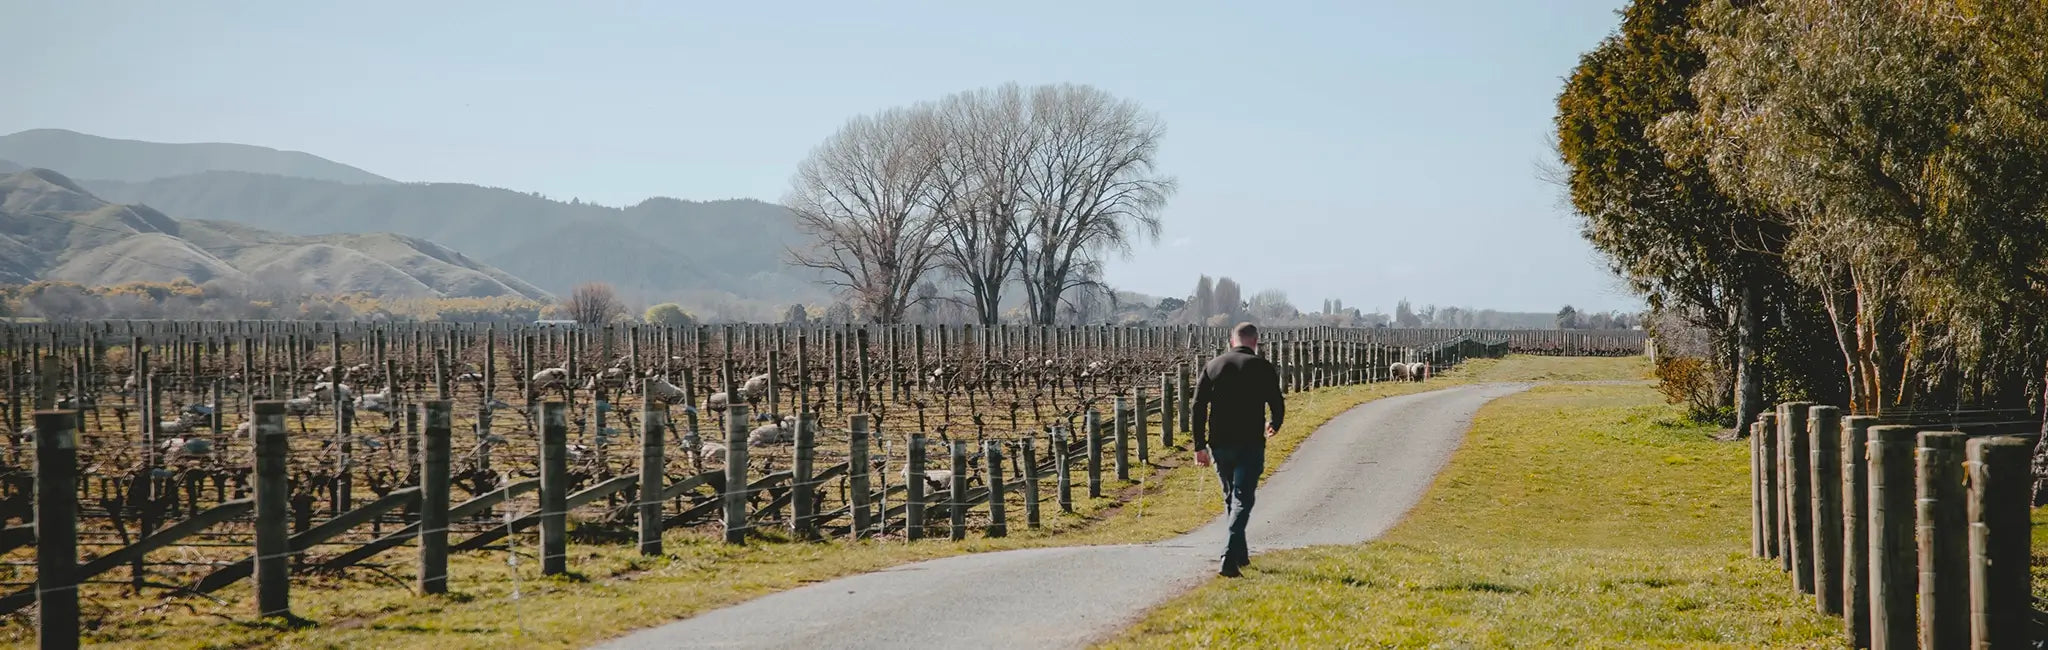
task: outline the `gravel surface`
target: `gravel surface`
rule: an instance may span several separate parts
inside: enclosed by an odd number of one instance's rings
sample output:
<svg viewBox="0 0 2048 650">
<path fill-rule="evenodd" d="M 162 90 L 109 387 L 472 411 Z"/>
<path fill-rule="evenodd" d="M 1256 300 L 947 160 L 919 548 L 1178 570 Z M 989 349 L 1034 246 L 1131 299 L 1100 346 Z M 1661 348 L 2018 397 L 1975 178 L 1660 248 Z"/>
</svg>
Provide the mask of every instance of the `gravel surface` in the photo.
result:
<svg viewBox="0 0 2048 650">
<path fill-rule="evenodd" d="M 1136 621 L 1144 612 L 1213 577 L 1225 535 L 1222 519 L 1177 538 L 1153 544 L 1048 548 L 962 555 L 917 563 L 788 590 L 612 640 L 602 648 L 870 648 L 893 647 L 1077 648 L 1107 638 Z M 1477 410 L 1488 401 L 1526 389 L 1532 384 L 1479 384 L 1376 400 L 1337 416 L 1312 435 L 1260 489 L 1250 532 L 1253 553 L 1312 545 L 1361 543 L 1379 536 L 1417 502 L 1461 440 Z"/>
</svg>

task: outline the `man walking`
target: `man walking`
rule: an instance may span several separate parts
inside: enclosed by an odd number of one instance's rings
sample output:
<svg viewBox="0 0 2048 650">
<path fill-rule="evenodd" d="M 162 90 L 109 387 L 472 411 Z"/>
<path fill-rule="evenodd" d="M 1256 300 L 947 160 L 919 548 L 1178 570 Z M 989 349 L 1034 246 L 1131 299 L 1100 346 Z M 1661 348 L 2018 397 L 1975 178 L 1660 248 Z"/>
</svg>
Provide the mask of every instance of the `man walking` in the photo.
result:
<svg viewBox="0 0 2048 650">
<path fill-rule="evenodd" d="M 1226 577 L 1238 577 L 1249 562 L 1246 532 L 1258 482 L 1264 470 L 1265 439 L 1274 435 L 1282 425 L 1285 407 L 1277 371 L 1271 362 L 1257 355 L 1258 330 L 1248 322 L 1236 325 L 1231 332 L 1232 349 L 1207 363 L 1200 374 L 1192 403 L 1192 434 L 1197 464 L 1205 467 L 1213 463 L 1219 476 L 1229 522 L 1229 535 L 1219 574 Z"/>
</svg>

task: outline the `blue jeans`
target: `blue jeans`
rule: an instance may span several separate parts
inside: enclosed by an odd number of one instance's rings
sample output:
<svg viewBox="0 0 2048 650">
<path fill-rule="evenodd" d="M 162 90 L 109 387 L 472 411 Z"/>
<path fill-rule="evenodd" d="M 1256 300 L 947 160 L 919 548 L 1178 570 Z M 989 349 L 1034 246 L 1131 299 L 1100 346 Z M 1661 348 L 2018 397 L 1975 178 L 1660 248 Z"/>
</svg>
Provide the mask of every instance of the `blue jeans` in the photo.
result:
<svg viewBox="0 0 2048 650">
<path fill-rule="evenodd" d="M 1229 523 L 1229 537 L 1222 559 L 1225 566 L 1241 566 L 1249 563 L 1246 535 L 1251 510 L 1256 500 L 1255 492 L 1264 467 L 1264 445 L 1216 446 L 1211 448 L 1211 456 L 1219 477 Z"/>
</svg>

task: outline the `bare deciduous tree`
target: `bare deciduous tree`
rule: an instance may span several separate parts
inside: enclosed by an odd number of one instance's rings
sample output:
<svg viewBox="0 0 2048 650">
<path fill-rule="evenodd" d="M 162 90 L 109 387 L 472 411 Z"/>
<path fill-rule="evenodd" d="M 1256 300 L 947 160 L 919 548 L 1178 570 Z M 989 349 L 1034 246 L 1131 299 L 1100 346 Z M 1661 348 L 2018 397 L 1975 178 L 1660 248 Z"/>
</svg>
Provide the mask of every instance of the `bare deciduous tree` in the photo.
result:
<svg viewBox="0 0 2048 650">
<path fill-rule="evenodd" d="M 975 320 L 993 326 L 1001 319 L 1001 297 L 1016 269 L 1022 249 L 1022 219 L 1025 212 L 1024 177 L 1038 141 L 1038 133 L 1030 128 L 1025 91 L 1013 84 L 1001 87 L 960 93 L 946 98 L 935 109 L 940 138 L 936 139 L 940 163 L 930 199 L 931 207 L 942 223 L 939 255 L 941 267 L 963 284 L 968 298 L 959 302 L 973 309 Z"/>
<path fill-rule="evenodd" d="M 1027 169 L 1024 193 L 1028 210 L 1020 269 L 1035 323 L 1053 324 L 1067 290 L 1087 285 L 1101 275 L 1102 256 L 1107 253 L 1128 254 L 1134 241 L 1158 237 L 1162 225 L 1158 212 L 1175 188 L 1175 179 L 1156 173 L 1155 158 L 1164 129 L 1157 119 L 1132 102 L 1120 100 L 1099 89 L 1079 84 L 1034 87 L 1030 97 L 1030 127 L 1039 140 Z"/>
<path fill-rule="evenodd" d="M 936 244 L 940 222 L 928 206 L 939 162 L 932 139 L 938 137 L 930 109 L 922 106 L 853 118 L 802 162 L 785 205 L 795 214 L 799 228 L 814 239 L 813 247 L 788 251 L 793 263 L 829 273 L 827 283 L 845 290 L 866 320 L 883 323 L 901 322 L 908 307 L 920 299 L 912 292 L 920 279 L 934 267 L 939 248 Z"/>
<path fill-rule="evenodd" d="M 584 325 L 603 325 L 626 312 L 625 306 L 611 285 L 604 283 L 584 283 L 574 288 L 570 296 L 563 304 L 563 309 L 569 317 Z"/>
</svg>

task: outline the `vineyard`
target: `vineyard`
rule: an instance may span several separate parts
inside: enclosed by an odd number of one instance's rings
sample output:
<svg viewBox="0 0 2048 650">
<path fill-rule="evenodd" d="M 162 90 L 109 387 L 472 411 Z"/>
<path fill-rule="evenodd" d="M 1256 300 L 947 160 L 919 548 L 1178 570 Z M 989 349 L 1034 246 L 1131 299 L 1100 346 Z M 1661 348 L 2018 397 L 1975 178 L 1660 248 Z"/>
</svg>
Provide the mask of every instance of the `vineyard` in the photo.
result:
<svg viewBox="0 0 2048 650">
<path fill-rule="evenodd" d="M 0 452 L 1 612 L 32 612 L 42 593 L 206 596 L 253 577 L 261 614 L 288 614 L 291 577 L 338 571 L 404 552 L 419 557 L 416 591 L 445 590 L 447 554 L 497 548 L 537 533 L 543 572 L 563 572 L 570 520 L 578 543 L 639 544 L 644 553 L 659 554 L 662 530 L 699 527 L 739 544 L 768 527 L 801 538 L 1003 535 L 1016 506 L 1026 527 L 1038 527 L 1040 502 L 1071 509 L 1075 490 L 1101 497 L 1105 473 L 1120 478 L 1186 428 L 1190 373 L 1224 344 L 1224 330 L 1192 327 L 863 326 L 576 327 L 274 322 L 102 322 L 11 325 L 3 335 L 8 447 Z M 1530 331 L 1516 338 L 1469 331 L 1312 328 L 1271 333 L 1261 351 L 1279 364 L 1288 390 L 1423 377 L 1471 356 L 1497 356 L 1508 351 L 1641 354 L 1641 332 L 1593 336 Z M 42 604 L 43 631 L 78 627 L 75 598 L 68 611 Z M 39 543 L 43 534 L 75 541 L 75 550 Z"/>
</svg>

